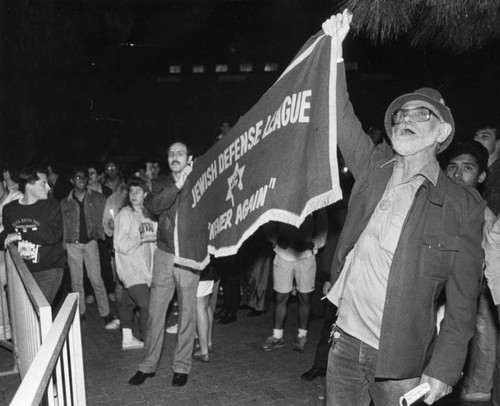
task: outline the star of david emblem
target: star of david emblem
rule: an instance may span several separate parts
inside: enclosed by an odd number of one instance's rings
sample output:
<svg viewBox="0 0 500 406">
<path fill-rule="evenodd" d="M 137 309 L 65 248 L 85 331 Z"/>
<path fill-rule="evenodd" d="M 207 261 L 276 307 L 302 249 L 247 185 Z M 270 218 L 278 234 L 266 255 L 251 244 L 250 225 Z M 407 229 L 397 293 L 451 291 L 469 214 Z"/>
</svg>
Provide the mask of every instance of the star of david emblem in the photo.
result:
<svg viewBox="0 0 500 406">
<path fill-rule="evenodd" d="M 243 190 L 242 177 L 245 169 L 245 165 L 240 168 L 238 163 L 236 163 L 234 171 L 232 175 L 227 179 L 228 183 L 228 191 L 226 197 L 226 201 L 231 200 L 232 206 L 234 206 L 234 201 L 233 188 L 237 187 L 239 190 Z"/>
</svg>

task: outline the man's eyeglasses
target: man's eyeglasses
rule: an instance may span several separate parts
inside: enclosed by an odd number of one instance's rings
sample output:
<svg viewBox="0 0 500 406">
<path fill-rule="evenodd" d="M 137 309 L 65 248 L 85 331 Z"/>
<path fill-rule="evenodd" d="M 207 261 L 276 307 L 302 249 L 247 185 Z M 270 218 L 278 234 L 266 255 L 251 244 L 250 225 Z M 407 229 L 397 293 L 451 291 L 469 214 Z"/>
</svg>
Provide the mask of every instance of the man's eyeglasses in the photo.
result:
<svg viewBox="0 0 500 406">
<path fill-rule="evenodd" d="M 87 178 L 86 176 L 78 175 L 77 174 L 74 178 L 74 180 L 86 180 Z"/>
<path fill-rule="evenodd" d="M 435 116 L 439 120 L 441 120 L 438 115 L 431 110 L 425 107 L 419 107 L 411 109 L 398 109 L 393 112 L 391 116 L 392 124 L 393 125 L 399 124 L 404 121 L 405 116 L 409 118 L 415 122 L 424 122 L 429 121 L 431 116 Z"/>
</svg>

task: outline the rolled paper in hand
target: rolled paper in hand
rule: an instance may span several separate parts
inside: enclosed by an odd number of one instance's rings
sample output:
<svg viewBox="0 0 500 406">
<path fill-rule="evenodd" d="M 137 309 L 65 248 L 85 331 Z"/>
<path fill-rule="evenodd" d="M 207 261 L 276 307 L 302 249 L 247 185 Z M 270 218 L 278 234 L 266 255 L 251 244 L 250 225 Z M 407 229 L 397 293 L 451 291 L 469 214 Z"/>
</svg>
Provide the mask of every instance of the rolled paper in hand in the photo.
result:
<svg viewBox="0 0 500 406">
<path fill-rule="evenodd" d="M 399 406 L 410 406 L 415 404 L 424 398 L 430 391 L 430 387 L 429 383 L 424 383 L 414 388 L 400 397 Z"/>
</svg>

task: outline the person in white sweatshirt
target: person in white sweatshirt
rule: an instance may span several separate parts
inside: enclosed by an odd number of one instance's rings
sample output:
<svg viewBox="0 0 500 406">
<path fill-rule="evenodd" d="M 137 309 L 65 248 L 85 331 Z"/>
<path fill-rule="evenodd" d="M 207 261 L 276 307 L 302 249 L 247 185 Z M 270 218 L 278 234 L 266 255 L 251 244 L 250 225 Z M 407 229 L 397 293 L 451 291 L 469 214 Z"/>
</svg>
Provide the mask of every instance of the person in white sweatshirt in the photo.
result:
<svg viewBox="0 0 500 406">
<path fill-rule="evenodd" d="M 124 287 L 122 298 L 118 307 L 119 317 L 123 335 L 122 350 L 142 349 L 145 343 L 132 335 L 134 310 L 139 307 L 139 315 L 141 335 L 145 334 L 148 315 L 149 296 L 152 277 L 153 254 L 156 247 L 156 241 L 157 223 L 144 206 L 144 201 L 148 190 L 145 181 L 138 177 L 130 177 L 127 186 L 129 203 L 119 211 L 115 218 L 114 231 L 114 244 L 117 273 Z"/>
</svg>

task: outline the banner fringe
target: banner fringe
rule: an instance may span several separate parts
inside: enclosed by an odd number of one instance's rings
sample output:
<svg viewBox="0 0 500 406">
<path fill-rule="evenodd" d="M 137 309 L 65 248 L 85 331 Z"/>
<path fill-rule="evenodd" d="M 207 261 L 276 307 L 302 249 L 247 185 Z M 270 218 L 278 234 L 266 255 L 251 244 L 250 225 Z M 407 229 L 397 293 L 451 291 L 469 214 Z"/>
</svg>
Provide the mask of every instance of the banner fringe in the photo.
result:
<svg viewBox="0 0 500 406">
<path fill-rule="evenodd" d="M 222 257 L 235 255 L 243 243 L 252 235 L 264 224 L 270 221 L 277 221 L 289 224 L 299 228 L 306 217 L 315 211 L 330 205 L 342 199 L 342 191 L 340 189 L 333 189 L 321 195 L 316 196 L 307 202 L 301 214 L 300 215 L 287 211 L 279 209 L 272 209 L 265 212 L 246 230 L 236 244 L 228 247 L 224 247 L 217 249 L 211 245 L 208 246 L 208 255 L 200 262 L 189 259 L 176 256 L 174 263 L 197 270 L 203 270 L 210 262 L 210 255 L 217 257 Z"/>
</svg>

